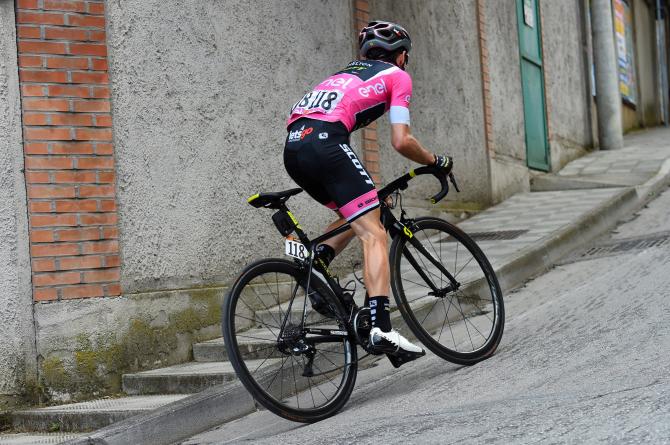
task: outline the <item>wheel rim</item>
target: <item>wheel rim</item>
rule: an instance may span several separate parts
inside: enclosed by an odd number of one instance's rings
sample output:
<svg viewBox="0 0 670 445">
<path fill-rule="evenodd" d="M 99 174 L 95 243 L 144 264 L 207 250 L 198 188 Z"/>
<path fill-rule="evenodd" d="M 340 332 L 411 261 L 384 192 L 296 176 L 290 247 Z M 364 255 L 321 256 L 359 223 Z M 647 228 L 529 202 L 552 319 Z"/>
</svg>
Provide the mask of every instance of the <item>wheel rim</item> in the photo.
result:
<svg viewBox="0 0 670 445">
<path fill-rule="evenodd" d="M 445 266 L 459 284 L 459 288 L 436 296 L 410 263 L 405 255 L 399 253 L 399 273 L 396 282 L 398 289 L 405 297 L 409 312 L 417 325 L 425 332 L 427 341 L 436 347 L 461 357 L 476 356 L 489 347 L 495 339 L 495 333 L 500 322 L 499 290 L 495 283 L 495 278 L 483 269 L 483 265 L 460 239 L 445 232 L 443 228 L 423 223 L 413 231 L 415 238 L 422 243 L 426 250 Z M 408 242 L 401 242 L 399 248 L 408 250 L 425 273 L 440 290 L 448 288 L 450 281 L 444 274 L 412 245 Z"/>
<path fill-rule="evenodd" d="M 248 382 L 268 400 L 259 399 L 261 403 L 268 402 L 290 412 L 312 412 L 326 409 L 335 402 L 347 386 L 346 381 L 350 377 L 352 360 L 352 344 L 346 338 L 337 343 L 324 343 L 310 344 L 309 339 L 314 336 L 300 334 L 299 327 L 304 314 L 306 327 L 341 329 L 336 321 L 325 317 L 313 310 L 309 301 L 305 302 L 305 292 L 292 273 L 269 272 L 256 275 L 241 286 L 231 312 L 234 353 L 246 373 Z M 303 375 L 308 369 L 309 357 L 313 356 L 311 369 L 314 375 Z"/>
</svg>

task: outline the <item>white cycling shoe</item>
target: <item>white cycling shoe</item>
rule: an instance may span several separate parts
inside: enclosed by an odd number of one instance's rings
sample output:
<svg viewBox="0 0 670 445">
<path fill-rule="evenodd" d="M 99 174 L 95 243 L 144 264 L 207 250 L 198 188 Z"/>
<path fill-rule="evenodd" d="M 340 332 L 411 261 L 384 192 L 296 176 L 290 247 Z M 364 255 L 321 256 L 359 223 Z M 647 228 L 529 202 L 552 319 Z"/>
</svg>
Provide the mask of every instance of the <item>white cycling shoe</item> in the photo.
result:
<svg viewBox="0 0 670 445">
<path fill-rule="evenodd" d="M 422 348 L 411 343 L 394 329 L 388 332 L 383 332 L 380 328 L 376 327 L 370 331 L 369 340 L 369 345 L 370 349 L 378 353 L 397 354 L 402 353 L 417 354 L 420 356 L 425 354 L 425 352 Z"/>
</svg>

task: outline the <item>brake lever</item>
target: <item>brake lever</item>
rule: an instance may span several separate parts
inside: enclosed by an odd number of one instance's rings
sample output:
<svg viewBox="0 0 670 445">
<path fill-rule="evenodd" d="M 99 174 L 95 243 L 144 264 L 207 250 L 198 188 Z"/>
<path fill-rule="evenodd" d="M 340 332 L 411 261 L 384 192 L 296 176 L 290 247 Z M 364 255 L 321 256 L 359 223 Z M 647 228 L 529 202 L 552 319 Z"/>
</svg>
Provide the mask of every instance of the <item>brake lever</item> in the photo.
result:
<svg viewBox="0 0 670 445">
<path fill-rule="evenodd" d="M 456 192 L 460 192 L 460 190 L 456 182 L 455 177 L 453 172 L 450 172 L 449 175 L 449 179 L 453 186 L 456 191 Z"/>
</svg>

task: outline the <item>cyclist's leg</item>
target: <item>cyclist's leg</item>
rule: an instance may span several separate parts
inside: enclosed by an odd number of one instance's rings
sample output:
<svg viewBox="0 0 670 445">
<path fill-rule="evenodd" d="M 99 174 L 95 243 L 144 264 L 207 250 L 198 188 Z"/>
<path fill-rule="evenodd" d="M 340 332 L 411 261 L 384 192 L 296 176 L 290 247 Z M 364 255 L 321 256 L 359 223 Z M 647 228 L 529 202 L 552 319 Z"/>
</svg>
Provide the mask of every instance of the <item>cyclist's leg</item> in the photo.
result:
<svg viewBox="0 0 670 445">
<path fill-rule="evenodd" d="M 356 236 L 353 230 L 349 230 L 331 238 L 327 240 L 322 243 L 331 247 L 336 255 L 343 251 L 352 239 Z M 335 221 L 328 225 L 324 233 L 326 233 L 339 227 L 347 222 L 338 210 L 339 218 Z"/>
<path fill-rule="evenodd" d="M 384 296 L 388 299 L 390 284 L 390 273 L 388 257 L 387 240 L 387 236 L 380 220 L 380 209 L 376 208 L 351 222 L 352 229 L 355 234 L 362 242 L 364 259 L 364 279 L 368 293 L 372 296 Z"/>
</svg>

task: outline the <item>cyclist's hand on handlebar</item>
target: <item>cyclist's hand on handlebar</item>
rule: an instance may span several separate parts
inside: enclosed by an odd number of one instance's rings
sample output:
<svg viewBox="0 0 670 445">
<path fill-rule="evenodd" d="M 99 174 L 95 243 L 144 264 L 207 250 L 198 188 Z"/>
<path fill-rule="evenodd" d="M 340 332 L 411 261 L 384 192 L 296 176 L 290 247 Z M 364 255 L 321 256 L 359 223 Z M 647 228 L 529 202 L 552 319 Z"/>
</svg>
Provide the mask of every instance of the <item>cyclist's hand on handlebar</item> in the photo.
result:
<svg viewBox="0 0 670 445">
<path fill-rule="evenodd" d="M 453 166 L 453 159 L 451 156 L 445 155 L 439 155 L 435 154 L 435 161 L 433 165 L 433 166 L 446 170 L 450 170 Z"/>
</svg>

